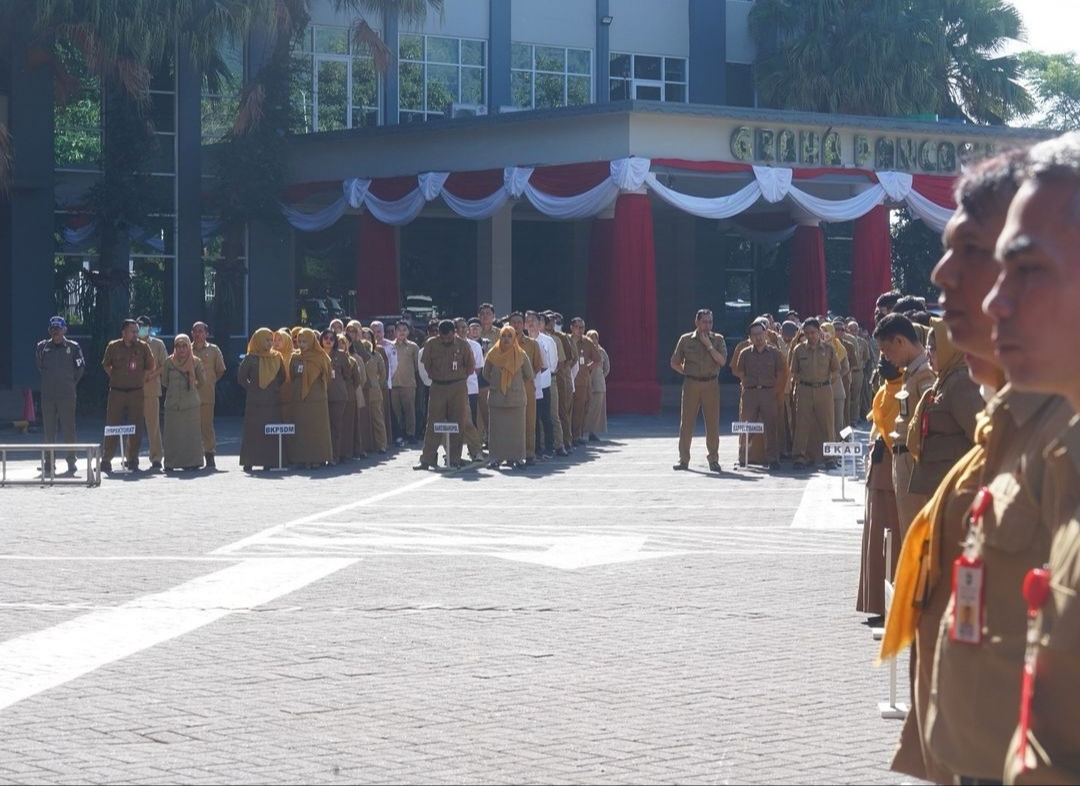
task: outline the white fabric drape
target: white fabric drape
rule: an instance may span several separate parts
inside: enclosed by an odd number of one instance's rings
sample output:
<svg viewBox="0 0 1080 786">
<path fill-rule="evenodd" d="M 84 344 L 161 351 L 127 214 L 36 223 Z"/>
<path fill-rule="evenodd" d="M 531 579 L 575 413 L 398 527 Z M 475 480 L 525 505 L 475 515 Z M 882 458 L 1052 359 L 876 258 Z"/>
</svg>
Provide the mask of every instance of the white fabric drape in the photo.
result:
<svg viewBox="0 0 1080 786">
<path fill-rule="evenodd" d="M 632 157 L 610 161 L 610 177 L 583 193 L 567 196 L 556 196 L 543 192 L 531 183 L 535 169 L 530 167 L 508 167 L 504 169 L 503 186 L 487 197 L 471 200 L 460 198 L 445 188 L 449 172 L 428 172 L 417 175 L 417 187 L 398 200 L 384 200 L 370 193 L 371 179 L 356 178 L 343 181 L 343 196 L 318 212 L 305 213 L 283 205 L 283 212 L 292 225 L 304 231 L 318 231 L 336 222 L 348 208 L 368 210 L 378 220 L 391 225 L 404 225 L 415 219 L 427 203 L 439 198 L 459 216 L 476 220 L 490 218 L 511 199 L 526 199 L 542 214 L 558 219 L 579 219 L 597 215 L 610 208 L 620 193 L 649 189 L 665 202 L 687 213 L 708 219 L 725 219 L 746 211 L 760 198 L 774 204 L 788 198 L 817 220 L 836 222 L 856 220 L 887 200 L 906 204 L 915 215 L 936 231 L 941 231 L 953 212 L 950 208 L 939 206 L 913 189 L 913 176 L 898 172 L 877 172 L 877 182 L 849 199 L 831 200 L 815 196 L 792 184 L 794 171 L 790 168 L 757 166 L 752 167 L 754 179 L 734 194 L 724 197 L 704 198 L 680 193 L 662 184 L 650 169 L 651 159 Z M 65 239 L 77 234 L 65 232 Z"/>
</svg>

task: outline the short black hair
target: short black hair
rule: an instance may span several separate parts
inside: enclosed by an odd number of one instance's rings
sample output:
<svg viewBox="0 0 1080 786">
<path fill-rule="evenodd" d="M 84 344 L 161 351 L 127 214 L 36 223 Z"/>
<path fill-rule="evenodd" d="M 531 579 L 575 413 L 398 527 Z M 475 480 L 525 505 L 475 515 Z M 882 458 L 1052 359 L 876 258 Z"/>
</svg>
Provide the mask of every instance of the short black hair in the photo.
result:
<svg viewBox="0 0 1080 786">
<path fill-rule="evenodd" d="M 572 326 L 577 324 L 583 327 L 585 326 L 585 319 L 579 316 L 574 316 L 570 321 L 570 325 Z"/>
<path fill-rule="evenodd" d="M 873 338 L 877 340 L 887 340 L 899 336 L 905 338 L 913 344 L 921 345 L 921 340 L 912 320 L 906 315 L 902 313 L 891 313 L 880 320 L 874 330 Z"/>
<path fill-rule="evenodd" d="M 957 179 L 954 186 L 954 198 L 959 207 L 978 222 L 985 221 L 989 214 L 1005 212 L 1013 197 L 1019 189 L 1028 163 L 1028 147 L 1017 147 L 1002 151 L 996 155 L 978 161 L 967 167 Z"/>
<path fill-rule="evenodd" d="M 455 332 L 455 326 L 452 320 L 446 319 L 438 321 L 438 332 L 442 335 L 446 335 Z"/>
<path fill-rule="evenodd" d="M 513 320 L 515 317 L 520 318 L 524 323 L 524 314 L 519 311 L 514 311 L 509 314 L 507 320 L 508 322 Z"/>
<path fill-rule="evenodd" d="M 707 315 L 712 317 L 712 310 L 707 308 L 702 308 L 697 310 L 694 320 L 695 322 L 702 317 Z"/>
<path fill-rule="evenodd" d="M 815 328 L 820 329 L 821 325 L 819 320 L 814 317 L 810 317 L 805 320 L 802 324 L 802 328 L 804 329 L 812 327 Z"/>
<path fill-rule="evenodd" d="M 467 323 L 469 326 L 476 325 L 481 325 L 481 323 L 479 319 L 474 317 L 469 319 Z"/>
<path fill-rule="evenodd" d="M 494 314 L 495 310 L 493 304 L 484 302 L 480 304 L 478 308 L 478 314 L 485 309 L 490 310 Z"/>
<path fill-rule="evenodd" d="M 878 308 L 886 308 L 892 311 L 895 305 L 903 296 L 901 292 L 895 289 L 884 293 L 878 296 L 875 305 Z"/>
<path fill-rule="evenodd" d="M 138 326 L 138 321 L 130 318 L 122 320 L 121 327 L 121 331 L 125 330 L 128 326 L 133 325 Z"/>
<path fill-rule="evenodd" d="M 395 328 L 402 326 L 406 327 L 407 329 L 411 329 L 411 326 L 409 322 L 403 319 L 399 319 L 394 324 Z"/>
<path fill-rule="evenodd" d="M 141 315 L 135 319 L 136 324 L 142 326 L 151 326 L 152 322 L 149 316 L 145 315 Z"/>
<path fill-rule="evenodd" d="M 915 296 L 908 295 L 900 298 L 895 303 L 892 308 L 892 313 L 908 314 L 926 310 L 925 299 L 921 299 Z"/>
<path fill-rule="evenodd" d="M 913 323 L 929 327 L 932 325 L 931 316 L 927 311 L 917 311 L 908 313 L 906 315 Z"/>
</svg>

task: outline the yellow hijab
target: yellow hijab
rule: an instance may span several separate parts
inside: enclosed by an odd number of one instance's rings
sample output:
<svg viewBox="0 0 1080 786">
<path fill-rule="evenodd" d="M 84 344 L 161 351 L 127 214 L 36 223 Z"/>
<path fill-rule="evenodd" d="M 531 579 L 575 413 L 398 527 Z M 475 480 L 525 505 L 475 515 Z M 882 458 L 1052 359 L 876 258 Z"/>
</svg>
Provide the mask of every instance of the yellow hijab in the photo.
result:
<svg viewBox="0 0 1080 786">
<path fill-rule="evenodd" d="M 507 325 L 499 330 L 500 341 L 496 342 L 487 355 L 486 360 L 502 370 L 500 377 L 500 391 L 505 394 L 509 388 L 513 377 L 522 367 L 526 357 L 524 352 L 516 342 L 516 332 L 513 327 Z M 509 336 L 511 341 L 504 350 L 501 339 L 505 336 Z"/>
<path fill-rule="evenodd" d="M 252 334 L 247 347 L 247 354 L 259 358 L 259 387 L 265 389 L 272 383 L 282 365 L 282 356 L 272 348 L 273 332 L 268 328 L 263 327 L 258 329 Z M 268 339 L 271 343 L 271 349 L 262 349 L 263 345 Z"/>
<path fill-rule="evenodd" d="M 909 422 L 906 443 L 916 462 L 920 458 L 923 438 L 922 419 L 927 406 L 935 400 L 947 378 L 956 373 L 967 373 L 967 368 L 963 353 L 949 340 L 947 328 L 942 320 L 934 318 L 930 330 L 930 336 L 936 344 L 934 369 L 937 375 L 934 385 L 920 399 Z"/>
<path fill-rule="evenodd" d="M 321 346 L 318 333 L 309 328 L 302 328 L 298 334 L 298 338 L 302 337 L 307 339 L 308 348 L 300 351 L 299 358 L 303 365 L 301 399 L 306 398 L 313 383 L 321 376 L 324 380 L 329 381 L 330 375 L 330 358 L 326 352 Z"/>
<path fill-rule="evenodd" d="M 196 359 L 192 347 L 190 336 L 181 333 L 176 335 L 173 341 L 173 352 L 169 357 L 174 367 L 186 375 L 188 382 L 189 390 L 197 389 L 197 380 L 195 366 Z M 178 351 L 183 348 L 187 348 L 185 353 L 182 357 Z"/>
<path fill-rule="evenodd" d="M 295 348 L 292 336 L 289 330 L 285 328 L 281 328 L 276 332 L 281 338 L 282 349 L 278 351 L 283 360 L 285 372 L 286 382 L 291 382 L 291 372 L 290 361 L 291 357 L 295 352 Z"/>
<path fill-rule="evenodd" d="M 915 637 L 923 604 L 939 581 L 943 571 L 940 554 L 940 543 L 944 526 L 944 516 L 949 498 L 961 488 L 979 480 L 986 458 L 986 448 L 991 429 L 989 417 L 983 412 L 977 418 L 975 446 L 957 462 L 943 480 L 933 496 L 914 518 L 904 539 L 898 561 L 892 601 L 888 613 L 878 659 L 879 663 L 905 651 Z"/>
<path fill-rule="evenodd" d="M 890 435 L 894 431 L 896 418 L 900 411 L 900 404 L 896 396 L 903 384 L 903 376 L 899 375 L 895 380 L 885 381 L 875 394 L 870 415 L 875 431 L 884 441 L 890 452 L 892 448 L 892 439 Z"/>
<path fill-rule="evenodd" d="M 842 342 L 837 338 L 834 325 L 825 321 L 821 326 L 822 331 L 837 353 L 838 361 L 842 364 L 847 357 L 847 351 Z"/>
</svg>

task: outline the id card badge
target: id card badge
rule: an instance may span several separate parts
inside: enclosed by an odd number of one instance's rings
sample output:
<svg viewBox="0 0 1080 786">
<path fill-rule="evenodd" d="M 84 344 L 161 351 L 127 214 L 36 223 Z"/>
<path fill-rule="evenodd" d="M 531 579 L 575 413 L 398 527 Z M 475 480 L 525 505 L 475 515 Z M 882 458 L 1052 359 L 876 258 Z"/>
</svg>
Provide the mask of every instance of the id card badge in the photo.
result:
<svg viewBox="0 0 1080 786">
<path fill-rule="evenodd" d="M 129 358 L 129 366 L 128 364 L 129 371 L 133 372 L 136 371 L 136 359 L 133 353 Z"/>
<path fill-rule="evenodd" d="M 984 607 L 985 569 L 981 558 L 970 559 L 962 556 L 955 560 L 953 568 L 953 585 L 954 607 L 950 638 L 955 642 L 977 645 L 981 645 Z"/>
<path fill-rule="evenodd" d="M 303 364 L 302 362 L 297 364 L 297 372 L 299 373 L 303 373 L 304 369 L 304 362 Z"/>
<path fill-rule="evenodd" d="M 458 369 L 458 365 L 459 365 L 457 360 L 453 360 L 455 361 L 452 361 L 452 365 L 451 370 L 453 371 L 457 371 Z"/>
<path fill-rule="evenodd" d="M 331 368 L 331 379 L 336 379 L 336 370 L 333 368 Z"/>
</svg>

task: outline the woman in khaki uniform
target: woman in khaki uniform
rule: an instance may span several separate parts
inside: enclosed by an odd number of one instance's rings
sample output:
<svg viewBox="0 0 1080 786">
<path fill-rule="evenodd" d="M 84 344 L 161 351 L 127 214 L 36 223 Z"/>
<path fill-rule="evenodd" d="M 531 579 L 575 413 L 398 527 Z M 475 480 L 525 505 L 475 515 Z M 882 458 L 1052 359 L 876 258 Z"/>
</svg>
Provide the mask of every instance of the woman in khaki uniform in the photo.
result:
<svg viewBox="0 0 1080 786">
<path fill-rule="evenodd" d="M 278 464 L 278 437 L 265 435 L 265 425 L 282 423 L 281 404 L 281 391 L 287 380 L 288 364 L 273 347 L 275 334 L 268 328 L 259 328 L 251 337 L 246 354 L 237 372 L 238 382 L 246 390 L 243 427 L 240 449 L 240 465 L 249 473 L 256 464 L 269 470 Z M 287 462 L 287 456 L 281 455 L 282 462 Z"/>
<path fill-rule="evenodd" d="M 330 377 L 327 388 L 328 405 L 333 459 L 332 463 L 339 463 L 351 457 L 355 412 L 355 400 L 352 405 L 352 412 L 347 413 L 350 404 L 348 394 L 354 376 L 350 371 L 348 354 L 338 349 L 337 336 L 328 328 L 320 333 L 320 346 L 330 359 Z"/>
<path fill-rule="evenodd" d="M 364 328 L 365 339 L 373 346 L 371 357 L 366 361 L 367 385 L 364 391 L 368 404 L 368 411 L 371 423 L 371 437 L 370 448 L 381 454 L 386 454 L 388 446 L 388 437 L 386 429 L 384 393 L 387 385 L 387 368 L 383 351 L 374 342 L 374 333 L 368 328 Z"/>
<path fill-rule="evenodd" d="M 489 410 L 488 439 L 490 458 L 489 468 L 496 469 L 503 461 L 514 469 L 524 466 L 526 447 L 525 439 L 527 394 L 525 381 L 533 379 L 534 371 L 526 353 L 516 345 L 514 328 L 508 325 L 500 330 L 498 343 L 488 352 L 483 372 L 490 384 L 488 406 Z"/>
<path fill-rule="evenodd" d="M 333 456 L 327 391 L 331 376 L 330 358 L 320 346 L 319 337 L 313 330 L 305 328 L 300 330 L 298 336 L 300 351 L 291 358 L 291 373 L 293 384 L 292 417 L 296 427 L 296 433 L 290 440 L 289 454 L 291 462 L 297 467 L 313 469 L 333 462 Z"/>
<path fill-rule="evenodd" d="M 371 423 L 366 391 L 368 384 L 366 363 L 371 354 L 370 346 L 362 340 L 362 327 L 358 320 L 351 320 L 346 327 L 345 339 L 346 343 L 346 350 L 354 362 L 358 383 L 353 394 L 353 401 L 355 408 L 353 446 L 353 458 L 362 459 L 367 457 L 367 451 L 373 450 L 372 444 Z"/>
<path fill-rule="evenodd" d="M 290 331 L 286 328 L 281 328 L 273 335 L 273 348 L 282 358 L 285 368 L 285 383 L 279 389 L 281 408 L 282 423 L 292 423 L 292 406 L 294 381 L 292 375 L 292 358 L 295 353 L 294 343 Z"/>
<path fill-rule="evenodd" d="M 596 346 L 601 356 L 601 362 L 592 368 L 592 377 L 591 394 L 585 417 L 584 429 L 588 434 L 588 441 L 599 441 L 598 434 L 605 434 L 607 429 L 606 378 L 610 372 L 610 360 L 607 352 L 599 343 L 599 338 L 596 330 L 590 330 L 585 334 Z"/>
<path fill-rule="evenodd" d="M 199 386 L 207 383 L 202 362 L 194 355 L 190 338 L 184 334 L 178 334 L 173 341 L 173 353 L 166 358 L 161 376 L 161 384 L 166 390 L 164 405 L 165 414 L 164 449 L 164 470 L 169 471 L 178 469 L 197 470 L 203 465 L 203 458 L 200 412 L 201 402 Z"/>
</svg>

